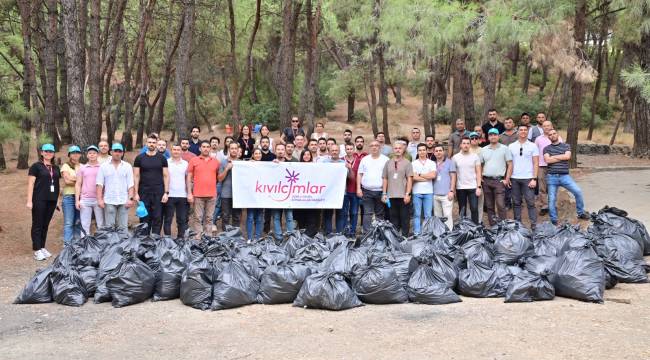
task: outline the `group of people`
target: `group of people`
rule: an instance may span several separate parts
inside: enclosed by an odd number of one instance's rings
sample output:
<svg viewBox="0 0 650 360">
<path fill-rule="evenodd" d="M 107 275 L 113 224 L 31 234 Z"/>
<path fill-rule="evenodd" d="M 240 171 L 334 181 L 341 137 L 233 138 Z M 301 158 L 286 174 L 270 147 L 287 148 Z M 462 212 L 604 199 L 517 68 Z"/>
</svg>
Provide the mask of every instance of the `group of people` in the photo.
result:
<svg viewBox="0 0 650 360">
<path fill-rule="evenodd" d="M 467 132 L 463 119 L 457 120 L 446 148 L 428 134 L 422 142 L 420 129 L 412 128 L 410 138 L 397 138 L 390 147 L 381 131 L 376 134 L 365 151 L 365 138 L 346 129 L 340 144 L 325 132 L 324 124 L 319 122 L 308 138 L 297 117 L 292 118 L 290 126 L 282 130 L 280 140 L 275 143 L 266 124 L 253 130 L 248 124 L 242 127 L 238 137 L 227 136 L 222 140 L 216 137 L 201 141 L 199 127 L 193 127 L 188 138 L 170 146 L 154 132 L 131 164 L 124 160 L 124 147 L 118 143 L 110 145 L 105 140 L 84 149 L 86 163 L 81 164 L 82 149 L 75 145 L 68 147 L 68 160 L 59 168 L 54 161 L 55 147 L 45 143 L 41 148 L 39 161 L 30 166 L 27 199 L 27 206 L 32 212 L 31 236 L 35 260 L 43 260 L 52 255 L 44 248 L 49 224 L 58 203 L 61 177 L 63 181 L 64 244 L 68 245 L 74 238 L 90 231 L 93 215 L 97 227 L 114 226 L 126 232 L 129 209 L 139 204 L 146 208 L 146 215 L 140 218 L 154 234 L 172 235 L 172 220 L 176 218 L 177 236 L 183 236 L 190 226 L 197 238 L 214 231 L 219 220 L 224 231 L 228 225 L 239 227 L 245 210 L 246 235 L 249 240 L 260 239 L 264 233 L 271 233 L 279 240 L 284 232 L 300 228 L 311 236 L 320 231 L 326 234 L 334 232 L 355 236 L 360 213 L 363 232 L 370 230 L 373 219 L 388 219 L 405 236 L 419 233 L 423 222 L 434 215 L 444 219 L 450 229 L 454 224 L 453 203 L 457 201 L 459 210 L 458 217 L 469 217 L 475 223 L 482 222 L 484 205 L 490 225 L 507 218 L 507 209 L 512 206 L 515 219 L 521 221 L 521 208 L 525 199 L 532 229 L 537 222 L 536 196 L 541 205 L 541 213 L 549 212 L 551 222 L 558 224 L 556 200 L 558 187 L 563 186 L 575 196 L 578 218 L 587 218 L 581 191 L 569 174 L 570 148 L 561 139 L 543 113 L 537 114 L 537 125 L 531 125 L 529 115 L 523 113 L 517 126 L 511 117 L 500 123 L 496 110 L 491 109 L 486 123 Z M 239 209 L 233 207 L 232 168 L 235 161 L 251 161 L 341 163 L 348 169 L 342 209 Z"/>
</svg>

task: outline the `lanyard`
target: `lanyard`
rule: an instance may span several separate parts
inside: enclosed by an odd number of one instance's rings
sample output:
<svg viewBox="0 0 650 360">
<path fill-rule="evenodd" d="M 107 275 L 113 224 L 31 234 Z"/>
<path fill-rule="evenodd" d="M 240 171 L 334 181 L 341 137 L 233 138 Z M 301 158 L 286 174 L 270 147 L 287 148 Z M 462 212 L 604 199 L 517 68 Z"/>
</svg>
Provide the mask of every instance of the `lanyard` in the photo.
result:
<svg viewBox="0 0 650 360">
<path fill-rule="evenodd" d="M 244 142 L 244 145 L 247 151 L 249 148 L 249 142 L 250 138 L 248 139 L 246 139 L 242 137 L 242 141 Z"/>
<path fill-rule="evenodd" d="M 398 161 L 396 160 L 394 160 L 395 172 L 397 172 L 398 168 Z"/>
<path fill-rule="evenodd" d="M 54 183 L 54 181 L 53 174 L 54 176 L 53 167 L 52 165 L 46 165 L 44 164 L 48 171 L 50 176 L 51 184 L 53 185 Z"/>
</svg>

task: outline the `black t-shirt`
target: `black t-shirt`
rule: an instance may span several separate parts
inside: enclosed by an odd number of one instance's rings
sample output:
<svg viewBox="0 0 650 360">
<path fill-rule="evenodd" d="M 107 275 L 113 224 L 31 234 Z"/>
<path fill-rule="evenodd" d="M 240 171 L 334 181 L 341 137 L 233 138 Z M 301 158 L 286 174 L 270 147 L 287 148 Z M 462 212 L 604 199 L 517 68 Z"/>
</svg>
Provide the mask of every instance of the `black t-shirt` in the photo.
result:
<svg viewBox="0 0 650 360">
<path fill-rule="evenodd" d="M 496 125 L 492 125 L 488 120 L 486 123 L 482 125 L 482 129 L 485 136 L 487 140 L 488 134 L 489 136 L 488 132 L 491 128 L 495 128 L 499 131 L 499 135 L 505 131 L 505 127 L 503 123 L 498 121 L 497 121 Z"/>
<path fill-rule="evenodd" d="M 252 156 L 255 144 L 255 140 L 249 137 L 246 141 L 242 136 L 238 140 L 241 150 L 241 155 L 240 159 L 249 160 Z"/>
<path fill-rule="evenodd" d="M 265 154 L 266 153 L 262 152 L 262 156 L 261 161 L 272 161 L 276 159 L 276 155 L 269 151 L 269 152 Z"/>
<path fill-rule="evenodd" d="M 283 133 L 285 137 L 285 141 L 288 142 L 292 142 L 295 140 L 295 136 L 300 135 L 305 136 L 305 132 L 304 132 L 303 128 L 293 129 L 290 127 L 288 127 L 283 130 Z"/>
<path fill-rule="evenodd" d="M 151 157 L 145 153 L 143 154 L 139 154 L 135 159 L 133 166 L 140 169 L 139 193 L 164 193 L 164 187 L 163 168 L 167 168 L 168 164 L 166 159 L 163 154 L 157 153 Z"/>
<path fill-rule="evenodd" d="M 36 177 L 32 197 L 32 201 L 57 201 L 60 190 L 59 180 L 61 176 L 59 167 L 55 165 L 49 167 L 40 161 L 31 165 L 28 171 L 28 175 Z M 52 192 L 51 185 L 55 186 Z"/>
</svg>

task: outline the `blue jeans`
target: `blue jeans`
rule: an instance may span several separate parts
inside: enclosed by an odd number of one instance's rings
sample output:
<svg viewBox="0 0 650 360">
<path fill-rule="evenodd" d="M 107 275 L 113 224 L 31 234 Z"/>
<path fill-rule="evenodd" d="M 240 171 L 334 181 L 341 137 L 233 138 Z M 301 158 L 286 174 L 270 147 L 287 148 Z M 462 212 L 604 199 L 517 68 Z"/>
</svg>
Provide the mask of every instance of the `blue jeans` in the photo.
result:
<svg viewBox="0 0 650 360">
<path fill-rule="evenodd" d="M 281 220 L 283 211 L 285 216 L 286 230 L 288 233 L 294 230 L 293 210 L 289 209 L 272 209 L 273 224 L 274 228 L 273 229 L 274 237 L 277 239 L 281 239 L 283 234 L 281 224 Z"/>
<path fill-rule="evenodd" d="M 420 234 L 421 228 L 421 216 L 424 216 L 425 220 L 432 216 L 433 202 L 433 194 L 413 194 L 414 221 L 413 223 L 414 227 L 414 235 Z"/>
<path fill-rule="evenodd" d="M 332 233 L 332 214 L 335 218 L 335 229 L 336 233 L 341 233 L 343 230 L 344 218 L 342 215 L 342 210 L 338 209 L 323 209 L 323 220 L 324 234 L 327 235 Z"/>
<path fill-rule="evenodd" d="M 577 214 L 579 216 L 584 213 L 584 201 L 581 189 L 569 174 L 547 174 L 546 181 L 547 179 L 547 187 L 549 207 L 549 215 L 552 223 L 557 223 L 558 217 L 556 203 L 558 187 L 563 187 L 567 190 L 572 193 L 575 198 Z"/>
<path fill-rule="evenodd" d="M 62 208 L 64 216 L 63 238 L 65 246 L 70 245 L 71 241 L 76 237 L 80 237 L 80 231 L 81 227 L 80 222 L 80 212 L 76 209 L 75 204 L 75 195 L 64 195 L 62 201 Z"/>
<path fill-rule="evenodd" d="M 217 218 L 221 216 L 221 191 L 222 183 L 218 182 L 216 187 L 217 189 L 217 197 L 215 205 L 215 209 L 213 213 L 213 217 L 212 222 L 216 225 Z"/>
<path fill-rule="evenodd" d="M 356 229 L 358 220 L 358 215 L 360 199 L 358 198 L 356 193 L 350 192 L 346 192 L 344 197 L 341 220 L 342 224 L 341 228 L 345 230 L 345 235 L 353 235 L 356 233 Z"/>
<path fill-rule="evenodd" d="M 247 227 L 247 232 L 248 240 L 256 239 L 260 239 L 262 235 L 264 222 L 263 215 L 263 209 L 247 209 L 247 219 L 246 223 Z M 253 238 L 253 225 L 255 228 L 255 235 Z"/>
</svg>

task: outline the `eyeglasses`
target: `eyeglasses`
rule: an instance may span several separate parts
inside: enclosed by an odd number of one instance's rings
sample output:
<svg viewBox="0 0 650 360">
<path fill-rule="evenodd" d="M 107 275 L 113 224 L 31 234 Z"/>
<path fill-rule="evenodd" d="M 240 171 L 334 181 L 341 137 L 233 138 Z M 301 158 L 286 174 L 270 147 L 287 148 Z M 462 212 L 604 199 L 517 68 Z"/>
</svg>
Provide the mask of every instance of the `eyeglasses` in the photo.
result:
<svg viewBox="0 0 650 360">
<path fill-rule="evenodd" d="M 290 122 L 294 123 L 298 123 L 300 121 L 296 120 L 293 120 Z"/>
</svg>

